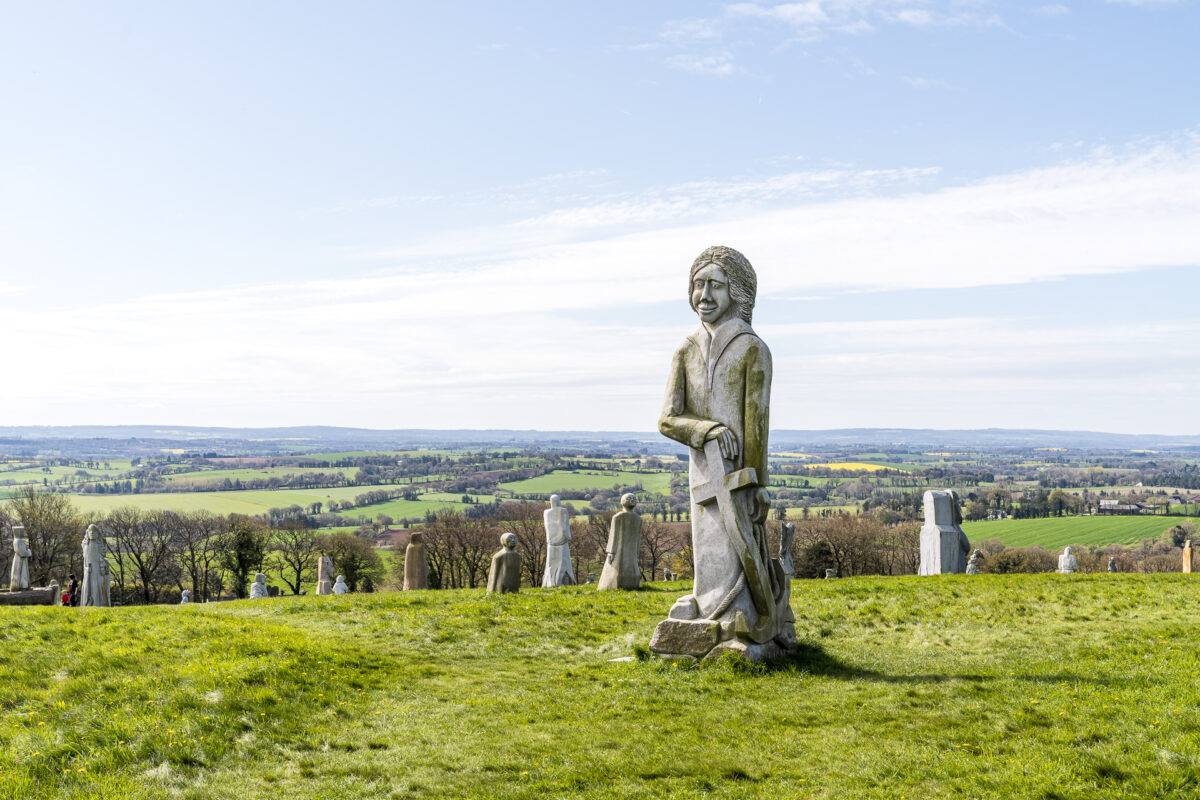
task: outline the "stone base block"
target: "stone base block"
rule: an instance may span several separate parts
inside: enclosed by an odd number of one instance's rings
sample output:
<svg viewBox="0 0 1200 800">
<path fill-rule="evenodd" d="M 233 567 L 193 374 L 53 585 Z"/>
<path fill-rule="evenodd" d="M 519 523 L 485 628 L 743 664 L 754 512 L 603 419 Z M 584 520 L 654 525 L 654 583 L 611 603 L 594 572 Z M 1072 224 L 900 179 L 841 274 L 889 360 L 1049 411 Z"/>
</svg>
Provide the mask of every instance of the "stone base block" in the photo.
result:
<svg viewBox="0 0 1200 800">
<path fill-rule="evenodd" d="M 667 619 L 657 624 L 650 643 L 650 649 L 657 654 L 677 656 L 684 655 L 698 659 L 703 657 L 716 646 L 720 635 L 720 623 L 709 620 L 689 620 Z"/>
<path fill-rule="evenodd" d="M 0 605 L 55 605 L 58 593 L 57 588 L 32 588 L 26 590 L 10 591 L 0 590 Z"/>
<path fill-rule="evenodd" d="M 776 660 L 786 657 L 790 653 L 775 641 L 759 644 L 739 639 L 734 639 L 720 643 L 708 652 L 704 660 L 708 661 L 715 660 L 721 657 L 727 652 L 732 652 L 749 662 L 755 663 Z"/>
</svg>

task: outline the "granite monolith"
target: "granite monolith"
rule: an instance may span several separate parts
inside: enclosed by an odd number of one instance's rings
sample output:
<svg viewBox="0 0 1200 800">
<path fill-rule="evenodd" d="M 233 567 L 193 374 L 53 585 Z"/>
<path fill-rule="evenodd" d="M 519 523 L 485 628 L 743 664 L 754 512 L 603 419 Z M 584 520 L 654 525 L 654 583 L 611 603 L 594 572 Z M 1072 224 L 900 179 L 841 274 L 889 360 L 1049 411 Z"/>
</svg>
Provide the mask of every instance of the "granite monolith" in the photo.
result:
<svg viewBox="0 0 1200 800">
<path fill-rule="evenodd" d="M 411 534 L 405 552 L 403 590 L 408 591 L 428 589 L 428 566 L 422 533 L 414 530 Z"/>
<path fill-rule="evenodd" d="M 640 516 L 633 510 L 636 505 L 636 496 L 630 492 L 621 497 L 622 510 L 612 517 L 604 565 L 597 584 L 598 591 L 611 590 L 635 590 L 640 586 L 641 578 L 638 560 L 641 541 L 642 522 Z"/>
<path fill-rule="evenodd" d="M 510 532 L 505 532 L 500 537 L 502 549 L 494 554 L 491 561 L 488 577 L 487 594 L 508 593 L 514 593 L 519 591 L 521 579 L 521 554 L 515 550 L 518 542 L 516 535 Z"/>
</svg>

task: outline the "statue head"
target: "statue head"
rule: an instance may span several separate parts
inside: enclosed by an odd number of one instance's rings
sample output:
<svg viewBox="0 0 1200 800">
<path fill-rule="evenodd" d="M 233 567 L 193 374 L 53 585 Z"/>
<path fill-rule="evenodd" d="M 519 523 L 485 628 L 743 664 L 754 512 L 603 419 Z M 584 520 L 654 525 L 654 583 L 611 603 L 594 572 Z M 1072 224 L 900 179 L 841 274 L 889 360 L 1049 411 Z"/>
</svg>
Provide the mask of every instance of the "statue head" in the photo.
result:
<svg viewBox="0 0 1200 800">
<path fill-rule="evenodd" d="M 754 270 L 743 254 L 729 247 L 715 246 L 707 249 L 694 261 L 689 274 L 689 303 L 704 322 L 714 326 L 734 316 L 739 317 L 747 323 L 751 323 L 757 288 L 757 278 Z"/>
<path fill-rule="evenodd" d="M 266 577 L 264 573 L 259 572 L 255 574 L 254 583 L 265 584 Z"/>
<path fill-rule="evenodd" d="M 25 529 L 23 525 L 18 523 L 12 526 L 12 535 L 14 540 L 21 539 L 25 538 Z"/>
<path fill-rule="evenodd" d="M 1071 546 L 1066 546 L 1063 555 L 1068 556 L 1072 554 L 1072 551 Z"/>
<path fill-rule="evenodd" d="M 340 584 L 344 584 L 344 576 L 340 574 L 336 576 L 335 583 Z"/>
<path fill-rule="evenodd" d="M 560 497 L 556 494 L 550 496 L 550 501 L 551 507 L 556 509 L 561 506 L 561 501 Z"/>
<path fill-rule="evenodd" d="M 506 532 L 501 535 L 500 540 L 503 547 L 508 550 L 514 550 L 518 543 L 516 535 L 511 532 Z"/>
<path fill-rule="evenodd" d="M 413 531 L 410 536 L 410 544 L 420 544 L 424 541 L 420 531 Z"/>
<path fill-rule="evenodd" d="M 636 506 L 637 502 L 635 494 L 631 493 L 624 493 L 621 498 L 621 506 L 627 511 L 631 511 Z"/>
</svg>

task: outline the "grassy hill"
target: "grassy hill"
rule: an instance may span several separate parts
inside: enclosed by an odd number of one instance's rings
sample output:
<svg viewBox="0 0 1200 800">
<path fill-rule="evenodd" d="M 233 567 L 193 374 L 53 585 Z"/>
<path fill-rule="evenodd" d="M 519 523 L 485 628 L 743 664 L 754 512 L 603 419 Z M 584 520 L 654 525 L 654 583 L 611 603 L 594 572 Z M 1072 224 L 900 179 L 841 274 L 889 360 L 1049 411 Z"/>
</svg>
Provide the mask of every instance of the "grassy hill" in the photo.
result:
<svg viewBox="0 0 1200 800">
<path fill-rule="evenodd" d="M 651 661 L 609 662 L 635 652 L 684 586 L 656 584 L 641 593 L 598 593 L 580 586 L 487 599 L 480 590 L 252 601 L 207 605 L 114 609 L 0 608 L 0 796 L 126 799 L 263 797 L 682 798 L 1195 798 L 1200 789 L 1200 709 L 1196 705 L 1200 579 L 1179 575 L 1102 575 L 873 578 L 796 582 L 794 600 L 804 650 L 792 662 L 770 669 L 723 663 L 688 669 Z"/>
<path fill-rule="evenodd" d="M 963 524 L 964 531 L 972 542 L 998 537 L 1005 545 L 1018 546 L 1040 545 L 1050 550 L 1069 545 L 1082 545 L 1137 544 L 1145 538 L 1158 538 L 1172 527 L 1188 520 L 1178 516 L 1086 516 L 1039 519 L 1015 519 L 969 522 Z M 1191 518 L 1190 522 L 1197 523 L 1196 518 Z"/>
</svg>

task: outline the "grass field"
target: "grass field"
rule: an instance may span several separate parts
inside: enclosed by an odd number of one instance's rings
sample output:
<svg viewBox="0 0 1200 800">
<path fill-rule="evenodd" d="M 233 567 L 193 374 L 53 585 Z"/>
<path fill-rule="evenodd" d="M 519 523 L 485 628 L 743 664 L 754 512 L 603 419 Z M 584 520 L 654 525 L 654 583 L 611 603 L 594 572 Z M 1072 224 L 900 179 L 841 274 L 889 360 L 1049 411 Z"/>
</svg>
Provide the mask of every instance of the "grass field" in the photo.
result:
<svg viewBox="0 0 1200 800">
<path fill-rule="evenodd" d="M 1157 538 L 1170 528 L 1183 522 L 1185 518 L 1174 516 L 1087 516 L 1039 519 L 1015 519 L 969 522 L 963 524 L 964 531 L 972 542 L 996 537 L 1006 545 L 1019 546 L 1040 545 L 1050 550 L 1073 544 L 1078 545 L 1136 544 L 1145 538 Z"/>
<path fill-rule="evenodd" d="M 183 492 L 144 494 L 104 495 L 82 494 L 70 495 L 71 499 L 82 511 L 103 513 L 118 507 L 127 506 L 149 509 L 166 509 L 178 511 L 208 510 L 218 514 L 238 513 L 251 515 L 264 513 L 271 507 L 283 508 L 294 504 L 306 507 L 316 502 L 324 503 L 331 499 L 345 500 L 375 489 L 394 489 L 402 487 L 390 486 L 375 487 L 361 486 L 304 490 Z M 379 513 L 390 513 L 383 507 L 406 508 L 416 512 L 391 516 L 423 516 L 427 508 L 439 508 L 458 504 L 457 497 L 454 501 L 438 500 L 399 501 L 351 509 L 339 513 L 351 516 L 362 514 L 372 517 Z"/>
<path fill-rule="evenodd" d="M 0 608 L 0 797 L 218 799 L 234 797 L 467 798 L 1004 798 L 1078 800 L 1101 798 L 1195 798 L 1200 790 L 1200 709 L 1196 704 L 1200 581 L 1180 574 L 943 576 L 795 582 L 793 604 L 803 648 L 794 660 L 772 668 L 746 668 L 728 661 L 691 669 L 646 660 L 615 664 L 608 659 L 636 653 L 684 585 L 653 584 L 646 591 L 597 593 L 580 586 L 488 598 L 479 590 L 286 599 L 203 605 L 113 609 Z"/>
<path fill-rule="evenodd" d="M 572 472 L 559 470 L 546 475 L 519 481 L 500 484 L 501 488 L 517 493 L 550 493 L 560 490 L 580 490 L 597 488 L 608 488 L 618 485 L 630 485 L 641 483 L 647 492 L 663 494 L 668 494 L 671 476 L 670 472 L 635 472 L 625 471 L 607 472 L 585 471 Z"/>
</svg>

